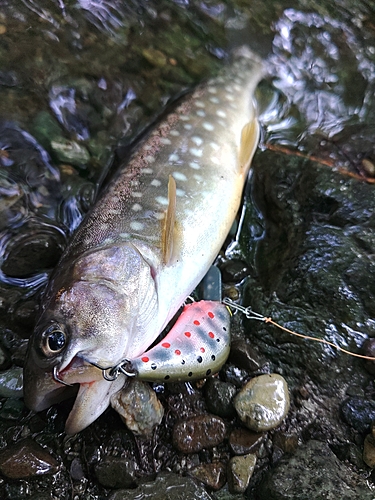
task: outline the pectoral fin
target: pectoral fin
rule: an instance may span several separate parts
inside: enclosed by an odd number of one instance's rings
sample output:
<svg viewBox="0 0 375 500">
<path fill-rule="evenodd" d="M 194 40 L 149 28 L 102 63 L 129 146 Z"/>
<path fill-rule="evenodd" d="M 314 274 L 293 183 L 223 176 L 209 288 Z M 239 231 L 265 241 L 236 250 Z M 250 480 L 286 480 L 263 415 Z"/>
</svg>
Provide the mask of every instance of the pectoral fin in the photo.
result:
<svg viewBox="0 0 375 500">
<path fill-rule="evenodd" d="M 239 162 L 241 171 L 246 171 L 249 166 L 258 144 L 259 138 L 259 126 L 258 122 L 255 117 L 253 120 L 246 124 L 243 128 L 241 132 L 241 138 L 239 156 Z"/>
<path fill-rule="evenodd" d="M 162 231 L 162 247 L 163 261 L 166 265 L 170 261 L 173 251 L 173 243 L 175 223 L 176 207 L 176 183 L 174 178 L 170 174 L 168 185 L 168 205 L 165 216 Z"/>
<path fill-rule="evenodd" d="M 137 378 L 147 381 L 167 381 L 171 382 L 186 381 L 203 378 L 218 371 L 225 362 L 229 354 L 230 346 L 230 315 L 227 308 L 222 303 L 213 301 L 200 301 L 185 306 L 181 314 L 173 327 L 166 337 L 157 345 L 142 355 L 130 361 L 131 369 L 135 371 Z"/>
</svg>

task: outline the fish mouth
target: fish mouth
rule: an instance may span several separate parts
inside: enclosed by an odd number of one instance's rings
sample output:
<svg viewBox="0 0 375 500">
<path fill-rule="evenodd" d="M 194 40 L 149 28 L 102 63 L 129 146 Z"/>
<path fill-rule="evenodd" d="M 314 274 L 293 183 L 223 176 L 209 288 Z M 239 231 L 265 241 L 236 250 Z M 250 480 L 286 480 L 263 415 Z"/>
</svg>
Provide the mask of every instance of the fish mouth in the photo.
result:
<svg viewBox="0 0 375 500">
<path fill-rule="evenodd" d="M 120 390 L 125 383 L 125 376 L 120 374 L 116 380 L 112 381 L 105 380 L 101 370 L 78 356 L 75 356 L 71 362 L 61 371 L 57 368 L 47 373 L 40 369 L 40 376 L 35 377 L 35 364 L 30 375 L 26 367 L 24 377 L 24 386 L 25 404 L 34 411 L 41 411 L 64 400 L 75 396 L 75 400 L 65 425 L 65 430 L 68 435 L 76 434 L 86 428 L 102 414 L 109 405 L 112 394 Z"/>
</svg>

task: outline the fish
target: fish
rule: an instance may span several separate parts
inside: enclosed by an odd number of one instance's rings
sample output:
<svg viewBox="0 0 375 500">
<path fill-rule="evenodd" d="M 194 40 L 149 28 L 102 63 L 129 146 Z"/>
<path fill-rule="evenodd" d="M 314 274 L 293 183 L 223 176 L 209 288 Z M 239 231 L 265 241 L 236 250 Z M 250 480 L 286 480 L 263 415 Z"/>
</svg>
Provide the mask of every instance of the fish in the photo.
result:
<svg viewBox="0 0 375 500">
<path fill-rule="evenodd" d="M 108 407 L 112 396 L 120 391 L 131 375 L 146 380 L 188 380 L 192 376 L 204 377 L 224 364 L 229 352 L 229 314 L 222 303 L 210 301 L 187 304 L 186 299 L 203 278 L 220 251 L 239 209 L 243 189 L 259 139 L 259 127 L 253 101 L 254 92 L 263 72 L 261 60 L 246 48 L 239 48 L 218 76 L 198 86 L 176 103 L 175 107 L 153 127 L 107 186 L 74 234 L 50 278 L 42 299 L 39 316 L 29 341 L 24 368 L 24 401 L 31 410 L 41 411 L 68 398 L 76 398 L 65 425 L 67 435 L 80 432 L 98 418 Z M 182 307 L 184 311 L 165 339 L 147 351 Z"/>
</svg>

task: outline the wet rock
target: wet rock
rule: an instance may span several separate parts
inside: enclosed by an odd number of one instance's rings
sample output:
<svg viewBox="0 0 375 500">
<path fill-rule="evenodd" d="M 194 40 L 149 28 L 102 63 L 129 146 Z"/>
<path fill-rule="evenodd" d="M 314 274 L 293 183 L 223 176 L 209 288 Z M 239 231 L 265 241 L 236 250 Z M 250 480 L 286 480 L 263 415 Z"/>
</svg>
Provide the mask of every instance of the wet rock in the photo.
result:
<svg viewBox="0 0 375 500">
<path fill-rule="evenodd" d="M 1 346 L 0 347 L 0 370 L 5 370 L 11 366 L 11 361 L 10 356 L 6 350 Z"/>
<path fill-rule="evenodd" d="M 370 431 L 372 422 L 375 420 L 375 401 L 366 400 L 365 398 L 351 397 L 344 400 L 341 406 L 341 413 L 344 420 L 357 431 L 361 433 L 366 433 Z"/>
<path fill-rule="evenodd" d="M 246 370 L 237 367 L 230 364 L 227 364 L 223 366 L 222 372 L 225 378 L 225 381 L 233 384 L 237 387 L 239 388 L 243 386 L 245 382 L 246 379 L 248 379 L 248 374 Z"/>
<path fill-rule="evenodd" d="M 162 472 L 156 477 L 155 481 L 149 482 L 142 481 L 136 489 L 130 490 L 119 490 L 109 496 L 108 500 L 162 500 L 214 500 L 206 491 L 203 485 L 197 484 L 192 478 L 179 476 L 175 474 L 167 472 Z"/>
<path fill-rule="evenodd" d="M 237 339 L 232 342 L 230 354 L 229 361 L 238 367 L 243 369 L 249 372 L 254 372 L 258 371 L 265 365 L 265 361 L 261 359 L 260 355 L 256 351 L 249 343 L 242 339 Z"/>
<path fill-rule="evenodd" d="M 366 356 L 373 357 L 375 357 L 375 338 L 369 338 L 363 343 L 362 350 L 362 354 Z M 368 372 L 372 374 L 373 375 L 375 375 L 375 359 L 374 361 L 370 360 L 365 360 L 364 365 Z"/>
<path fill-rule="evenodd" d="M 373 435 L 372 434 L 368 434 L 365 439 L 363 449 L 363 461 L 371 468 L 375 468 L 375 439 Z"/>
<path fill-rule="evenodd" d="M 7 399 L 4 403 L 0 411 L 0 418 L 6 420 L 19 420 L 25 410 L 25 406 L 22 400 L 16 399 Z"/>
<path fill-rule="evenodd" d="M 284 378 L 277 374 L 266 374 L 252 379 L 248 382 L 234 399 L 234 404 L 237 412 L 240 418 L 249 429 L 258 432 L 266 431 L 277 427 L 282 421 L 288 412 L 290 404 L 288 390 L 286 382 Z"/>
<path fill-rule="evenodd" d="M 235 412 L 233 404 L 233 399 L 237 391 L 236 386 L 230 383 L 221 381 L 221 380 L 214 378 L 209 378 L 205 386 L 205 399 L 208 410 L 217 415 L 224 418 L 229 418 L 234 416 Z"/>
<path fill-rule="evenodd" d="M 178 450 L 184 453 L 195 453 L 205 448 L 211 448 L 216 446 L 223 441 L 226 433 L 226 427 L 224 421 L 219 417 L 209 414 L 205 414 L 192 417 L 186 420 L 178 422 L 174 427 L 173 432 L 173 444 Z"/>
<path fill-rule="evenodd" d="M 106 457 L 104 460 L 99 462 L 95 467 L 95 473 L 98 480 L 101 485 L 107 488 L 132 488 L 135 484 L 135 466 L 134 462 L 122 458 L 112 457 Z"/>
<path fill-rule="evenodd" d="M 227 283 L 230 282 L 238 283 L 244 279 L 248 275 L 249 271 L 248 267 L 246 263 L 240 260 L 230 260 L 226 262 L 221 267 L 223 281 Z"/>
<path fill-rule="evenodd" d="M 209 463 L 201 464 L 189 470 L 189 475 L 201 482 L 205 484 L 209 489 L 216 491 L 222 488 L 226 481 L 226 469 L 223 463 L 217 462 Z"/>
<path fill-rule="evenodd" d="M 9 397 L 18 398 L 22 397 L 23 391 L 23 372 L 22 368 L 18 367 L 13 367 L 5 371 L 0 372 L 0 397 Z"/>
<path fill-rule="evenodd" d="M 229 437 L 229 445 L 232 452 L 236 455 L 243 455 L 253 453 L 258 449 L 260 445 L 264 440 L 266 435 L 263 433 L 259 433 L 253 432 L 243 428 L 239 428 L 232 431 Z"/>
<path fill-rule="evenodd" d="M 31 439 L 27 438 L 0 451 L 0 472 L 8 478 L 17 479 L 27 478 L 38 475 L 51 474 L 57 472 L 59 465 L 55 458 L 51 456 L 49 452 Z"/>
<path fill-rule="evenodd" d="M 74 481 L 81 481 L 85 476 L 83 469 L 81 460 L 77 457 L 73 459 L 73 460 L 70 467 L 70 475 Z"/>
<path fill-rule="evenodd" d="M 129 380 L 127 384 L 122 391 L 114 394 L 111 398 L 111 405 L 120 415 L 129 429 L 133 431 L 136 435 L 146 436 L 151 435 L 155 427 L 161 423 L 164 414 L 164 410 L 155 393 L 148 384 L 137 380 Z"/>
<path fill-rule="evenodd" d="M 365 480 L 353 472 L 343 463 L 338 460 L 327 444 L 312 439 L 305 445 L 300 447 L 294 455 L 281 458 L 277 465 L 265 475 L 257 491 L 257 499 L 262 500 L 309 500 L 314 499 L 337 500 L 369 500 L 373 499 L 373 494 L 366 486 Z"/>
<path fill-rule="evenodd" d="M 249 485 L 250 480 L 255 468 L 256 462 L 256 455 L 252 454 L 237 456 L 231 458 L 228 464 L 228 480 L 229 490 L 233 493 L 243 493 Z"/>
</svg>

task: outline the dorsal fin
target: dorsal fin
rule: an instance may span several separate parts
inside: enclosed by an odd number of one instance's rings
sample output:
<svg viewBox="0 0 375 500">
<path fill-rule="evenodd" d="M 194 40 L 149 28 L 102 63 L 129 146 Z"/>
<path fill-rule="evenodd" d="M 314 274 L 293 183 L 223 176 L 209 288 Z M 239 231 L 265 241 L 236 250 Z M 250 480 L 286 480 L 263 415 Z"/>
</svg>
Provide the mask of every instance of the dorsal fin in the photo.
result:
<svg viewBox="0 0 375 500">
<path fill-rule="evenodd" d="M 241 138 L 239 156 L 239 162 L 240 168 L 242 172 L 246 171 L 250 163 L 255 151 L 258 144 L 259 138 L 259 125 L 257 119 L 253 117 L 253 120 L 246 124 L 243 128 L 241 132 Z"/>
<path fill-rule="evenodd" d="M 176 206 L 176 184 L 175 180 L 172 175 L 169 175 L 168 190 L 168 206 L 166 210 L 162 232 L 162 248 L 163 260 L 164 264 L 168 264 L 171 258 L 173 250 L 173 239 L 175 222 Z"/>
</svg>

